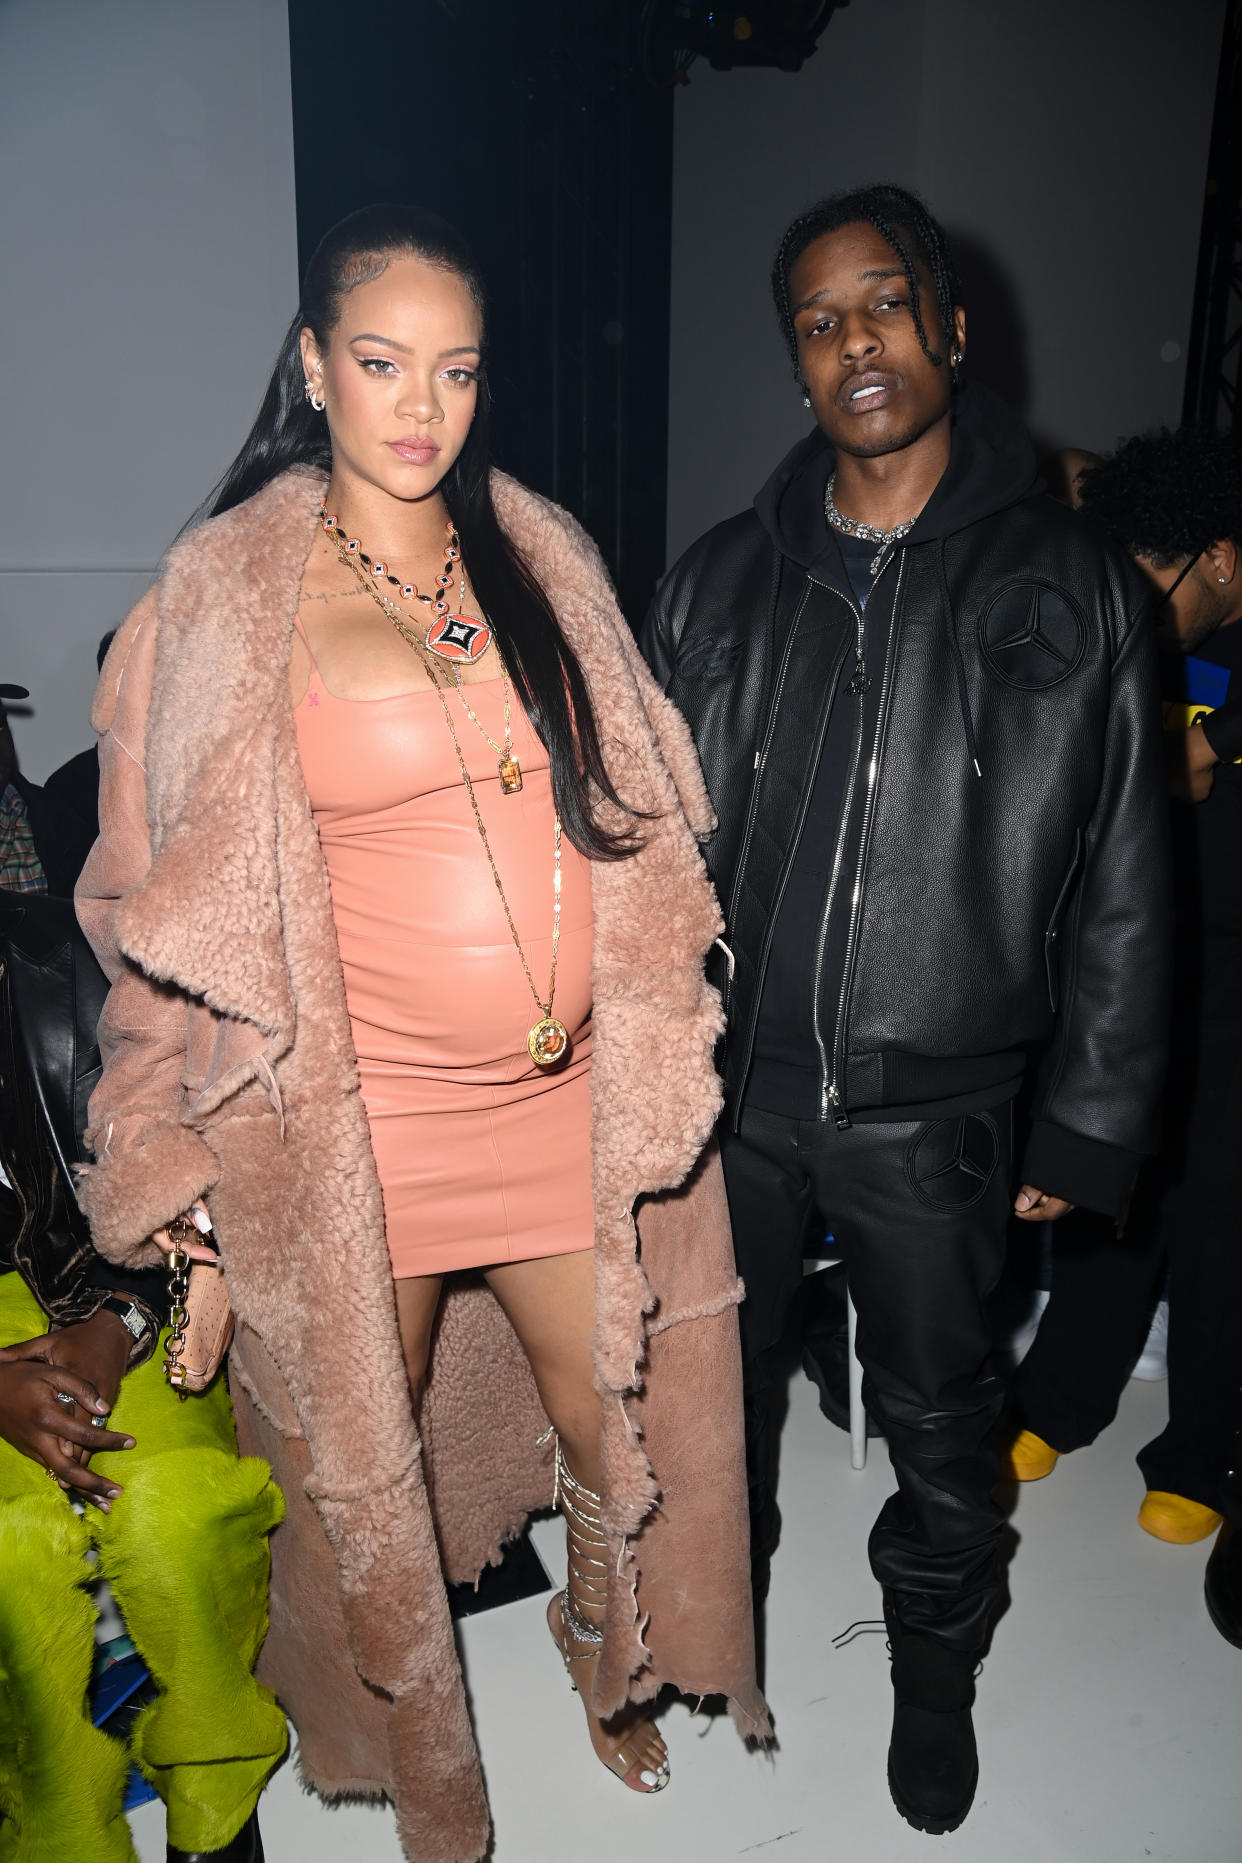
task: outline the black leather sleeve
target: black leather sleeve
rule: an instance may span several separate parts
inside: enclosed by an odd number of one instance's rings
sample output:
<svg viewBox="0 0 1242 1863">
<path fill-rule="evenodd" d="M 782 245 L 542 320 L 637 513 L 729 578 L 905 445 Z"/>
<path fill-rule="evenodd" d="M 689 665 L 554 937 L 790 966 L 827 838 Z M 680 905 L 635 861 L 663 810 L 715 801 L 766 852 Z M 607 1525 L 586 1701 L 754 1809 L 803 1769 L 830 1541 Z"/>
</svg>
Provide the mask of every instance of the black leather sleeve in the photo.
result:
<svg viewBox="0 0 1242 1863">
<path fill-rule="evenodd" d="M 666 693 L 673 678 L 675 655 L 675 646 L 670 597 L 671 587 L 676 571 L 667 574 L 658 587 L 636 636 L 639 648 L 658 684 Z"/>
<path fill-rule="evenodd" d="M 1155 1148 L 1157 1114 L 1164 1081 L 1169 1031 L 1172 919 L 1168 805 L 1165 789 L 1154 629 L 1145 606 L 1132 607 L 1114 663 L 1102 778 L 1086 837 L 1086 862 L 1059 949 L 1061 1006 L 1054 1039 L 1041 1071 L 1024 1167 L 1025 1180 L 1050 1194 L 1110 1215 L 1123 1212 L 1141 1158 Z"/>
</svg>

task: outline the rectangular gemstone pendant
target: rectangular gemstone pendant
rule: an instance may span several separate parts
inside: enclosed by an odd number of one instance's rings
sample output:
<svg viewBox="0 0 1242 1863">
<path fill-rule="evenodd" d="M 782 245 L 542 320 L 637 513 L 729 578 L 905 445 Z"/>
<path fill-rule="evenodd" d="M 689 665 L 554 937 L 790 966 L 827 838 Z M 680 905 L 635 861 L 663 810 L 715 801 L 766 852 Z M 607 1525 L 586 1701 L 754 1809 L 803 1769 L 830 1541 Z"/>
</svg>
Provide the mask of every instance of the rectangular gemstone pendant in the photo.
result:
<svg viewBox="0 0 1242 1863">
<path fill-rule="evenodd" d="M 515 757 L 501 758 L 498 764 L 498 769 L 502 794 L 515 794 L 523 788 L 523 780 L 519 760 Z"/>
</svg>

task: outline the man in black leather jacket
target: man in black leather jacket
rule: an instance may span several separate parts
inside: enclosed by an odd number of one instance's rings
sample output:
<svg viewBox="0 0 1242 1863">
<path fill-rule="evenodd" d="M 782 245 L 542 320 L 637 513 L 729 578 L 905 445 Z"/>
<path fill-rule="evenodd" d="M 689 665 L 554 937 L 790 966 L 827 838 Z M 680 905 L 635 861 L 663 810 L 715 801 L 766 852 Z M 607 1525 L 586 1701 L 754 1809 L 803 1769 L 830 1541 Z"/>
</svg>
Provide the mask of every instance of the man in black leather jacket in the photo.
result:
<svg viewBox="0 0 1242 1863">
<path fill-rule="evenodd" d="M 803 1234 L 813 1218 L 829 1225 L 849 1270 L 868 1409 L 884 1429 L 898 1483 L 870 1537 L 871 1564 L 883 1590 L 896 1700 L 888 1779 L 899 1811 L 918 1828 L 940 1833 L 962 1823 L 974 1795 L 973 1675 L 1002 1588 L 992 1435 L 1003 1392 L 989 1365 L 983 1298 L 998 1277 L 1013 1190 L 1012 1103 L 1025 1080 L 1035 1093 L 1014 1208 L 1025 1221 L 1053 1218 L 1075 1203 L 1120 1216 L 1153 1131 L 1164 1061 L 1169 920 L 1154 632 L 1132 567 L 1043 494 L 1026 432 L 998 398 L 958 380 L 966 330 L 941 229 L 904 190 L 877 187 L 822 203 L 788 229 L 773 272 L 777 306 L 816 428 L 779 466 L 753 505 L 695 543 L 664 580 L 640 638 L 651 667 L 692 726 L 720 824 L 706 854 L 728 920 L 725 1163 L 739 1264 L 749 1296 L 741 1309 L 757 1551 L 771 1543 L 766 1427 L 770 1358 L 800 1281 Z"/>
</svg>

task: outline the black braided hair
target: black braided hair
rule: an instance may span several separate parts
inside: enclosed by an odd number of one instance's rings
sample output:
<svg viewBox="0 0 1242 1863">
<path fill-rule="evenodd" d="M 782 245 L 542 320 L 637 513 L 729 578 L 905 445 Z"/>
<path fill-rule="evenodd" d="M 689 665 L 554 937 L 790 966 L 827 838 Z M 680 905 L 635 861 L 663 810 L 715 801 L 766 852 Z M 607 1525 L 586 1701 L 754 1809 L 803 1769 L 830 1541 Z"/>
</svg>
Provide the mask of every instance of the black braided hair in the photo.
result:
<svg viewBox="0 0 1242 1863">
<path fill-rule="evenodd" d="M 793 265 L 812 242 L 824 234 L 859 221 L 870 225 L 884 238 L 902 264 L 910 293 L 912 319 L 924 354 L 938 367 L 945 358 L 929 344 L 915 264 L 920 260 L 931 274 L 936 294 L 937 319 L 942 333 L 952 338 L 954 307 L 961 302 L 961 293 L 944 230 L 914 193 L 897 185 L 885 183 L 852 190 L 823 199 L 793 221 L 782 238 L 773 265 L 771 279 L 776 309 L 797 375 L 798 371 L 797 342 L 790 299 L 789 280 Z"/>
<path fill-rule="evenodd" d="M 1081 478 L 1081 515 L 1128 552 L 1167 568 L 1203 551 L 1209 544 L 1227 539 L 1242 544 L 1242 454 L 1230 437 L 1211 429 L 1188 427 L 1173 431 L 1166 429 L 1131 437 Z"/>
</svg>

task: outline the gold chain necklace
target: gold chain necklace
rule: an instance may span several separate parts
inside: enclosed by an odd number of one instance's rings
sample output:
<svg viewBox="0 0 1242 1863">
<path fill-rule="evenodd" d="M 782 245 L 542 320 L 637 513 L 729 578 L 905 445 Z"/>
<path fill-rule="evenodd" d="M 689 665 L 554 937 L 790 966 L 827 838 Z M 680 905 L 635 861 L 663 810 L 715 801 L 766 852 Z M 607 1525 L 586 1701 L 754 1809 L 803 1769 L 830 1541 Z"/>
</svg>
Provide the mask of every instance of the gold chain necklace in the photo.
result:
<svg viewBox="0 0 1242 1863">
<path fill-rule="evenodd" d="M 363 584 L 421 660 L 439 700 L 492 876 L 530 991 L 541 1016 L 528 1032 L 527 1048 L 532 1061 L 542 1069 L 552 1069 L 568 1059 L 571 1039 L 565 1024 L 552 1015 L 561 927 L 562 877 L 562 824 L 558 811 L 554 815 L 554 913 L 549 983 L 546 1002 L 540 997 L 508 903 L 452 716 L 438 675 L 439 669 L 418 633 L 373 583 L 363 579 Z M 502 755 L 498 766 L 502 793 L 513 793 L 523 786 L 518 760 L 511 755 L 511 725 L 508 684 L 501 659 L 502 675 L 505 685 L 507 757 Z M 450 663 L 447 674 L 461 696 L 461 680 Z M 501 750 L 484 730 L 483 734 L 495 750 Z M 471 708 L 466 704 L 467 713 L 478 723 Z"/>
<path fill-rule="evenodd" d="M 523 785 L 520 761 L 513 753 L 511 695 L 507 669 L 498 648 L 504 705 L 504 742 L 498 745 L 483 725 L 466 697 L 460 674 L 452 659 L 443 659 L 449 677 L 465 712 L 497 755 L 497 766 L 502 795 L 519 793 Z M 357 578 L 363 591 L 371 596 L 385 613 L 403 639 L 417 652 L 434 685 L 439 686 L 426 643 L 395 602 L 382 592 L 337 537 L 335 541 L 339 559 Z"/>
</svg>

